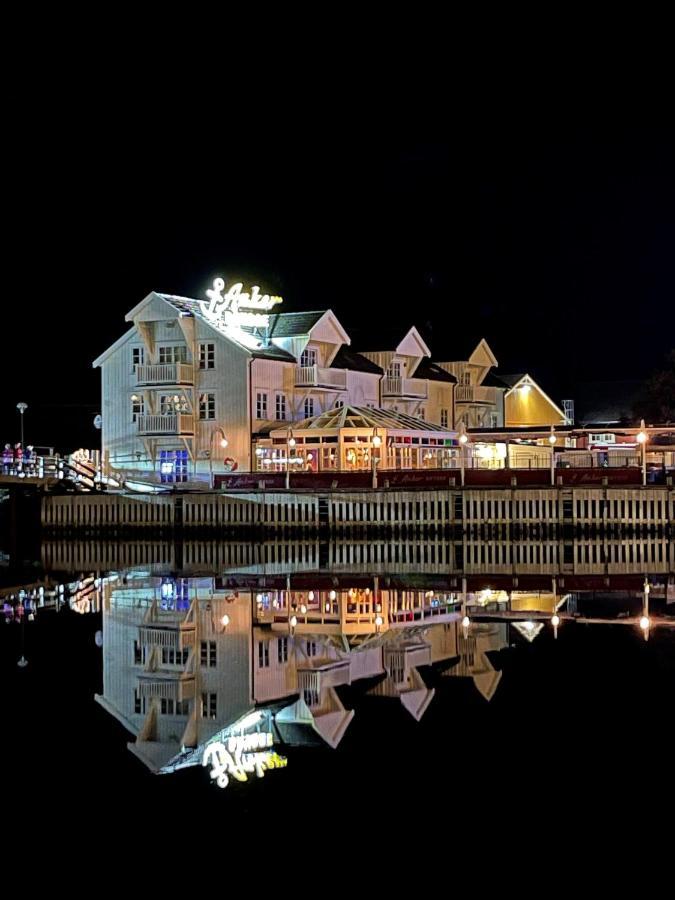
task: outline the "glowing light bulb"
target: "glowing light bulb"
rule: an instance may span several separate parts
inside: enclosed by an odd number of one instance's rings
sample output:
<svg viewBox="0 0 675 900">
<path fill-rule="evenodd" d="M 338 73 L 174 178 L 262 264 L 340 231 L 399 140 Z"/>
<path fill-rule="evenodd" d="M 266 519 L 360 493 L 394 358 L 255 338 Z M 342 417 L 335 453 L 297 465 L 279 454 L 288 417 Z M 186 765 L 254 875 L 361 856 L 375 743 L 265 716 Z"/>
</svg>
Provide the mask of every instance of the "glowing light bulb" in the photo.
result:
<svg viewBox="0 0 675 900">
<path fill-rule="evenodd" d="M 311 603 L 314 599 L 314 593 L 311 589 L 308 593 L 308 599 Z"/>
<path fill-rule="evenodd" d="M 651 624 L 649 616 L 643 615 L 640 619 L 639 624 L 640 628 L 644 631 L 648 631 Z"/>
<path fill-rule="evenodd" d="M 303 604 L 303 605 L 300 606 L 300 611 L 302 615 L 305 615 L 307 612 L 307 606 Z"/>
<path fill-rule="evenodd" d="M 459 436 L 459 441 L 462 445 L 466 444 L 468 440 L 468 436 L 464 433 Z"/>
<path fill-rule="evenodd" d="M 230 621 L 230 617 L 226 614 L 222 616 L 221 621 L 223 627 L 227 627 L 228 626 Z"/>
<path fill-rule="evenodd" d="M 295 628 L 297 626 L 297 622 L 298 622 L 296 615 L 292 616 L 290 620 L 290 624 L 291 628 Z"/>
<path fill-rule="evenodd" d="M 331 590 L 329 594 L 329 598 L 332 602 L 333 601 L 335 600 L 337 595 L 336 594 L 335 590 Z"/>
<path fill-rule="evenodd" d="M 220 444 L 221 448 L 225 448 L 228 446 L 228 442 L 226 438 L 222 438 L 220 441 Z"/>
<path fill-rule="evenodd" d="M 378 615 L 375 619 L 375 624 L 378 628 L 382 626 L 383 622 L 383 620 L 382 616 Z"/>
<path fill-rule="evenodd" d="M 463 628 L 467 628 L 470 626 L 471 622 L 469 617 L 465 615 L 462 620 L 462 624 L 461 622 Z"/>
<path fill-rule="evenodd" d="M 556 614 L 554 614 L 551 619 L 551 623 L 554 627 L 558 627 L 560 624 L 560 617 Z"/>
</svg>

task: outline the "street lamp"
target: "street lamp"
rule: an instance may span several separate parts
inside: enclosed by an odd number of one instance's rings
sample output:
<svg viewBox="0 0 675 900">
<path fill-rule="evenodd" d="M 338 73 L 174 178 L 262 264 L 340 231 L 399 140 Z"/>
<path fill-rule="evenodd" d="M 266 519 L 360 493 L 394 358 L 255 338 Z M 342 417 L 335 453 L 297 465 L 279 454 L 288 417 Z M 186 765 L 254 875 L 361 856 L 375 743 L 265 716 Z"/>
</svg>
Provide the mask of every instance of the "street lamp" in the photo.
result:
<svg viewBox="0 0 675 900">
<path fill-rule="evenodd" d="M 28 408 L 27 404 L 24 402 L 19 402 L 16 406 L 20 413 L 20 425 L 21 441 L 21 445 L 22 451 L 24 444 L 24 425 L 23 418 L 25 410 Z"/>
<path fill-rule="evenodd" d="M 557 439 L 555 432 L 555 428 L 552 424 L 551 428 L 551 432 L 548 439 L 551 446 L 551 461 L 550 465 L 551 479 L 551 485 L 554 486 L 555 484 L 555 446 Z"/>
<path fill-rule="evenodd" d="M 290 454 L 291 448 L 295 447 L 296 441 L 293 435 L 292 429 L 289 427 L 287 431 L 286 461 L 286 469 L 285 486 L 287 490 L 290 488 Z"/>
<path fill-rule="evenodd" d="M 371 442 L 372 477 L 372 488 L 376 489 L 378 485 L 377 482 L 377 470 L 376 468 L 379 457 L 379 449 L 382 443 L 382 440 L 377 432 L 377 427 L 374 427 Z M 377 449 L 377 457 L 375 452 Z"/>
<path fill-rule="evenodd" d="M 640 427 L 640 431 L 637 435 L 637 442 L 641 445 L 642 479 L 643 486 L 646 485 L 646 444 L 648 440 L 648 435 L 646 431 L 645 423 L 644 419 L 641 419 Z"/>
<path fill-rule="evenodd" d="M 459 436 L 458 438 L 460 446 L 460 457 L 461 479 L 461 485 L 464 486 L 465 480 L 465 471 L 464 448 L 468 441 L 468 436 L 463 422 L 461 422 L 459 426 Z"/>
<path fill-rule="evenodd" d="M 651 625 L 651 621 L 649 615 L 649 598 L 650 588 L 648 578 L 645 576 L 643 591 L 643 608 L 642 615 L 639 621 L 639 625 L 644 635 L 645 642 L 649 639 L 649 634 Z"/>
<path fill-rule="evenodd" d="M 219 446 L 224 450 L 228 445 L 228 441 L 221 427 L 217 427 L 211 434 L 209 453 L 210 475 L 210 486 L 212 490 L 214 486 L 213 463 L 213 451 L 214 439 L 218 433 L 220 436 Z"/>
</svg>

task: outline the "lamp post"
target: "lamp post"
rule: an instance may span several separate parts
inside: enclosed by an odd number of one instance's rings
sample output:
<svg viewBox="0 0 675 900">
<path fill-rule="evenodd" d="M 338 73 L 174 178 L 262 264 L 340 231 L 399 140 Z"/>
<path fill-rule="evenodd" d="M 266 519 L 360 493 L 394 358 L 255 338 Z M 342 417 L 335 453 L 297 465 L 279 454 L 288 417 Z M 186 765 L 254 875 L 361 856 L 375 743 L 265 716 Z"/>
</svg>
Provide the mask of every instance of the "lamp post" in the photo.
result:
<svg viewBox="0 0 675 900">
<path fill-rule="evenodd" d="M 460 457 L 461 479 L 461 485 L 464 486 L 465 482 L 465 468 L 464 449 L 468 441 L 468 436 L 463 422 L 461 422 L 459 426 L 459 436 L 458 438 L 460 446 Z"/>
<path fill-rule="evenodd" d="M 28 408 L 27 404 L 24 402 L 19 402 L 16 406 L 20 413 L 20 425 L 21 445 L 22 451 L 24 446 L 24 421 L 23 419 L 25 410 Z"/>
<path fill-rule="evenodd" d="M 646 642 L 649 638 L 649 633 L 651 625 L 649 614 L 649 598 L 650 588 L 648 579 L 645 575 L 643 590 L 643 609 L 639 624 L 644 636 Z"/>
<path fill-rule="evenodd" d="M 289 427 L 287 431 L 286 461 L 286 469 L 285 486 L 288 491 L 290 488 L 290 454 L 291 448 L 295 447 L 296 442 L 291 428 Z"/>
<path fill-rule="evenodd" d="M 228 446 L 228 442 L 221 427 L 217 427 L 211 434 L 209 453 L 210 475 L 210 486 L 212 490 L 214 486 L 213 463 L 213 449 L 214 439 L 217 434 L 220 434 L 220 447 L 224 449 Z"/>
<path fill-rule="evenodd" d="M 379 451 L 382 441 L 377 432 L 377 427 L 374 427 L 371 442 L 372 477 L 372 488 L 375 489 L 378 487 L 377 476 L 377 464 L 379 455 Z M 377 449 L 377 458 L 375 452 Z"/>
<path fill-rule="evenodd" d="M 555 432 L 555 428 L 552 424 L 551 428 L 551 432 L 548 439 L 551 447 L 551 456 L 550 467 L 551 485 L 554 486 L 555 484 L 555 446 L 557 439 Z"/>
<path fill-rule="evenodd" d="M 640 427 L 640 431 L 637 435 L 637 440 L 641 447 L 642 478 L 642 482 L 643 486 L 646 485 L 646 444 L 648 440 L 648 435 L 646 431 L 645 423 L 644 419 L 641 419 Z"/>
</svg>

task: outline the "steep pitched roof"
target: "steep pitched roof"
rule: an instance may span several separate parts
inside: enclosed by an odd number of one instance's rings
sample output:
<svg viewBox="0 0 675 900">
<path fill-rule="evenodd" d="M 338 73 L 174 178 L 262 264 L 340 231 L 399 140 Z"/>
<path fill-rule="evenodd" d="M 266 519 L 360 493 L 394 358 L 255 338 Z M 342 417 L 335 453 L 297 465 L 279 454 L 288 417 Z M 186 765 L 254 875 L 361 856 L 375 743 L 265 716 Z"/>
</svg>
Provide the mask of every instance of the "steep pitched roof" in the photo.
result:
<svg viewBox="0 0 675 900">
<path fill-rule="evenodd" d="M 325 315 L 326 309 L 321 311 L 301 312 L 275 313 L 270 314 L 270 323 L 269 334 L 270 338 L 291 337 L 304 335 L 308 334 L 313 327 Z"/>
<path fill-rule="evenodd" d="M 435 363 L 425 358 L 420 363 L 415 370 L 414 378 L 423 378 L 434 381 L 438 381 L 450 383 L 457 383 L 456 377 L 442 369 Z"/>
<path fill-rule="evenodd" d="M 364 356 L 342 345 L 331 364 L 331 368 L 341 369 L 382 375 L 383 371 L 381 368 Z"/>
<path fill-rule="evenodd" d="M 382 408 L 360 407 L 345 405 L 330 409 L 315 417 L 292 423 L 293 431 L 309 429 L 337 429 L 350 427 L 368 429 L 382 427 L 390 430 L 419 431 L 437 432 L 447 434 L 451 433 L 448 429 L 416 418 L 404 413 Z M 287 425 L 281 430 L 286 431 Z"/>
</svg>

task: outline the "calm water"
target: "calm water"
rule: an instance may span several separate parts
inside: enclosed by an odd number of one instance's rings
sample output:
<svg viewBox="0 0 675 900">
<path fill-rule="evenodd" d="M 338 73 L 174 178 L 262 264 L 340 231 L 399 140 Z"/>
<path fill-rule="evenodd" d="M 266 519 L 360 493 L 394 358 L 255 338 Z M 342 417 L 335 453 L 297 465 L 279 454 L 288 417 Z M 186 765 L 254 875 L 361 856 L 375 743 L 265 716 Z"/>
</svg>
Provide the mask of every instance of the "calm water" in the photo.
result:
<svg viewBox="0 0 675 900">
<path fill-rule="evenodd" d="M 44 544 L 34 560 L 3 559 L 0 574 L 6 624 L 0 630 L 0 657 L 10 739 L 3 742 L 6 772 L 21 764 L 24 797 L 62 806 L 90 802 L 179 810 L 192 802 L 219 815 L 259 817 L 283 808 L 295 820 L 350 817 L 361 807 L 374 834 L 398 833 L 410 816 L 446 813 L 449 828 L 491 825 L 502 829 L 512 809 L 530 815 L 584 807 L 590 815 L 608 815 L 611 809 L 640 814 L 673 799 L 673 714 L 675 707 L 675 598 L 673 541 L 489 544 L 478 542 L 391 545 L 353 544 Z M 219 789 L 201 764 L 204 750 L 219 735 L 223 741 L 251 731 L 269 732 L 287 765 L 241 782 L 230 771 L 228 787 Z M 648 640 L 638 620 L 649 613 Z M 383 813 L 405 817 L 383 825 Z"/>
</svg>

